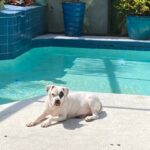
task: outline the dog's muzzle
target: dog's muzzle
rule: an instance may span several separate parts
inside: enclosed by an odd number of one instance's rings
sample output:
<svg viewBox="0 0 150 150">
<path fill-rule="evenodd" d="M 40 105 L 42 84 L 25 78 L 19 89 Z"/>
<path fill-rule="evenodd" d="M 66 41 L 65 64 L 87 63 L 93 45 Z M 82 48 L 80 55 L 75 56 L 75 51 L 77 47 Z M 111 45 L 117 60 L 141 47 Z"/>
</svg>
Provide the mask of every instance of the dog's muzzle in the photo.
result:
<svg viewBox="0 0 150 150">
<path fill-rule="evenodd" d="M 60 104 L 60 100 L 56 100 L 55 103 L 56 106 L 60 106 L 61 102 Z"/>
</svg>

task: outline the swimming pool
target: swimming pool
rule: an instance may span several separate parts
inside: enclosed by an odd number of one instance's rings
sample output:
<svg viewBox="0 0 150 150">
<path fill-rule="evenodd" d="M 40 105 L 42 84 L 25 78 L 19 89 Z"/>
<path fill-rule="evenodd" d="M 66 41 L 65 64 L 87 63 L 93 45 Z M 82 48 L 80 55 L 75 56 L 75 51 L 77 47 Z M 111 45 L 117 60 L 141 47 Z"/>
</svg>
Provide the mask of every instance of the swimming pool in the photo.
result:
<svg viewBox="0 0 150 150">
<path fill-rule="evenodd" d="M 136 94 L 143 95 L 150 95 L 150 52 L 146 51 L 130 51 L 124 50 L 102 49 L 73 48 L 69 48 L 65 47 L 62 48 L 58 47 L 46 47 L 42 48 L 34 48 L 13 60 L 6 60 L 0 61 L 0 104 L 14 101 L 19 100 L 27 99 L 32 97 L 41 95 L 46 94 L 45 87 L 48 84 L 52 84 L 63 85 L 68 86 L 71 90 L 80 91 L 86 91 L 112 93 Z"/>
</svg>

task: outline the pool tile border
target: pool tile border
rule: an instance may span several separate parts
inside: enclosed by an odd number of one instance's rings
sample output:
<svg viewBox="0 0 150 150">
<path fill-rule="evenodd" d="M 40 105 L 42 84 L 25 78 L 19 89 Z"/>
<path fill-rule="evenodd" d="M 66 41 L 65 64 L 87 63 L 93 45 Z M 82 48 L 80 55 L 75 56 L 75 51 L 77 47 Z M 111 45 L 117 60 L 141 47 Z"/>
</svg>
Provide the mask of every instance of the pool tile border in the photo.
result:
<svg viewBox="0 0 150 150">
<path fill-rule="evenodd" d="M 14 53 L 9 53 L 9 55 L 5 53 L 3 55 L 1 52 L 0 56 L 0 60 L 11 59 L 15 58 L 24 53 L 28 51 L 32 48 L 41 47 L 47 47 L 51 46 L 58 47 L 68 47 L 87 48 L 108 49 L 125 50 L 144 51 L 150 51 L 150 40 L 134 40 L 124 37 L 119 37 L 101 36 L 91 36 L 73 37 L 68 37 L 63 35 L 57 34 L 45 34 L 45 35 L 34 37 L 36 38 L 32 38 L 30 46 L 27 47 L 21 50 L 13 52 Z"/>
<path fill-rule="evenodd" d="M 127 38 L 121 37 L 104 37 L 98 36 L 100 37 L 91 36 L 77 37 L 79 38 L 71 37 L 62 36 L 58 35 L 49 34 L 47 35 L 39 36 L 39 37 L 32 39 L 32 48 L 39 47 L 57 46 L 60 47 L 70 47 L 89 48 L 96 48 L 115 49 L 127 50 L 146 51 L 150 51 L 150 40 L 146 41 L 132 40 Z"/>
</svg>

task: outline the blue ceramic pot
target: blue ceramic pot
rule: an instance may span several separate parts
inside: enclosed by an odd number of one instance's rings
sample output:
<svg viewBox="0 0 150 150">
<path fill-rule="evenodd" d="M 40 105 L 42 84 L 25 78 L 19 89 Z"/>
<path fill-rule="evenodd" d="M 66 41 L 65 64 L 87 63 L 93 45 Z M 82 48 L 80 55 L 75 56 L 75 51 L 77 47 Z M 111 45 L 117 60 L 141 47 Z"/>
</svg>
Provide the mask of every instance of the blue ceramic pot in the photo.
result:
<svg viewBox="0 0 150 150">
<path fill-rule="evenodd" d="M 130 38 L 134 39 L 145 40 L 150 39 L 150 16 L 127 16 L 126 21 L 127 31 Z"/>
<path fill-rule="evenodd" d="M 63 9 L 64 25 L 64 27 L 65 35 L 70 36 L 81 36 L 82 34 L 83 23 L 84 17 L 85 7 L 85 3 L 81 2 L 76 3 L 70 2 L 64 2 L 62 3 Z"/>
</svg>

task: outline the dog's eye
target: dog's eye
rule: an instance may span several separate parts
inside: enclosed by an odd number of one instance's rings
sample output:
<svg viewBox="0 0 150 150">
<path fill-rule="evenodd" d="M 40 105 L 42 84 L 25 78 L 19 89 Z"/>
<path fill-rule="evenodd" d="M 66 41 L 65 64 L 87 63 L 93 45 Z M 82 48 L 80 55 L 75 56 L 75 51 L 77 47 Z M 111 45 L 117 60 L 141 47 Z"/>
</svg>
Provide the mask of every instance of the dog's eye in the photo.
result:
<svg viewBox="0 0 150 150">
<path fill-rule="evenodd" d="M 54 98 L 55 94 L 54 93 L 51 94 Z"/>
<path fill-rule="evenodd" d="M 59 93 L 59 97 L 61 98 L 65 95 L 64 94 L 62 91 Z"/>
</svg>

